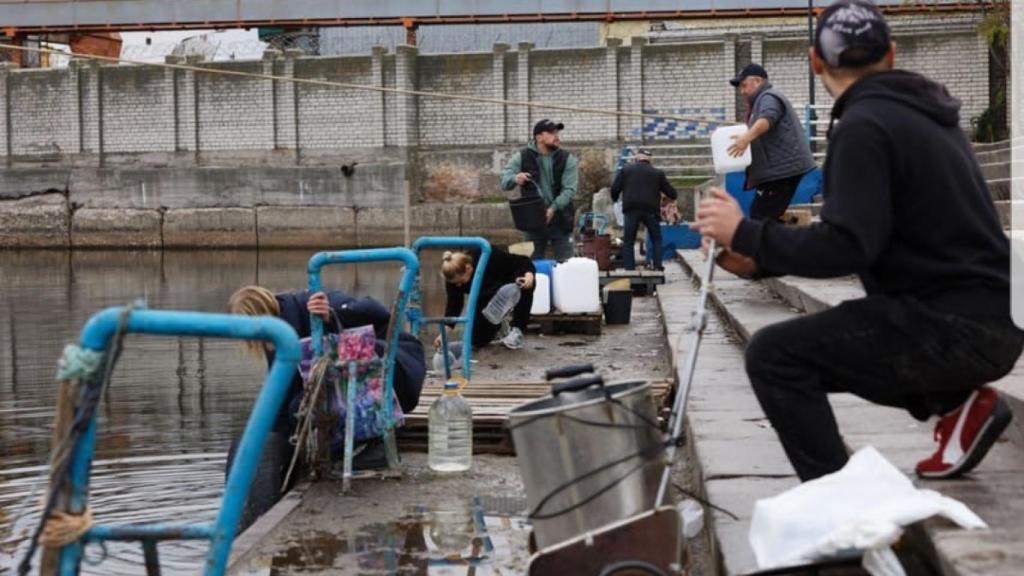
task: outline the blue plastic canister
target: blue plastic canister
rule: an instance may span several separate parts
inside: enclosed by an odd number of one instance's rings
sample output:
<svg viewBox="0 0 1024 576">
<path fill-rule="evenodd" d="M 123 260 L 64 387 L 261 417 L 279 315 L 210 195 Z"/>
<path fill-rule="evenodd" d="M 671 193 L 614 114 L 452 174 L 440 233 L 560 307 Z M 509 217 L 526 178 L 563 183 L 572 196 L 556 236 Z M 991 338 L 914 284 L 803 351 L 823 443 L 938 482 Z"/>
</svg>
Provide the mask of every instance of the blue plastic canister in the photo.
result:
<svg viewBox="0 0 1024 576">
<path fill-rule="evenodd" d="M 555 260 L 538 259 L 533 261 L 537 274 L 546 274 L 550 280 L 550 288 L 549 301 L 553 303 L 554 295 L 554 276 L 553 271 L 556 264 Z"/>
</svg>

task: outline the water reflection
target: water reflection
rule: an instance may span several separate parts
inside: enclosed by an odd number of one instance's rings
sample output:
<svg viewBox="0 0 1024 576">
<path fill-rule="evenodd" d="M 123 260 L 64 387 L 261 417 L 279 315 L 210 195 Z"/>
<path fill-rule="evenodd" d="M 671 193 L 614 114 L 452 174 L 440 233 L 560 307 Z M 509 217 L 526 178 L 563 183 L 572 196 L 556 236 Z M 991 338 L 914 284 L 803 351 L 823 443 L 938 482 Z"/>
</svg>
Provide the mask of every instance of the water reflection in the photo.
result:
<svg viewBox="0 0 1024 576">
<path fill-rule="evenodd" d="M 0 253 L 0 574 L 16 566 L 28 534 L 38 520 L 36 506 L 42 494 L 52 426 L 56 362 L 64 344 L 75 341 L 84 322 L 99 309 L 144 298 L 151 308 L 222 312 L 230 294 L 241 285 L 258 283 L 276 291 L 306 286 L 306 263 L 312 251 L 94 252 L 17 251 Z M 242 429 L 264 376 L 264 365 L 248 356 L 238 343 L 229 341 L 131 335 L 126 338 L 125 349 L 100 408 L 96 460 L 90 500 L 97 522 L 174 521 L 211 521 L 215 516 L 223 485 L 223 462 L 231 437 Z M 397 290 L 400 272 L 397 262 L 368 265 L 326 267 L 322 285 L 390 302 Z M 165 574 L 196 573 L 205 553 L 206 543 L 162 543 L 159 548 Z M 107 545 L 110 558 L 98 567 L 83 565 L 83 574 L 140 573 L 142 549 L 136 544 L 111 543 Z M 425 254 L 424 293 L 428 314 L 440 314 L 442 286 L 433 264 L 439 257 Z"/>
<path fill-rule="evenodd" d="M 522 559 L 517 557 L 527 533 L 528 526 L 522 516 L 525 511 L 525 500 L 517 499 L 515 510 L 490 507 L 486 498 L 472 498 L 445 508 L 415 507 L 402 517 L 392 522 L 371 524 L 338 534 L 318 530 L 297 534 L 285 543 L 284 549 L 274 554 L 264 570 L 250 569 L 249 576 L 285 576 L 289 574 L 324 572 L 361 574 L 470 575 L 478 576 L 522 573 Z"/>
</svg>

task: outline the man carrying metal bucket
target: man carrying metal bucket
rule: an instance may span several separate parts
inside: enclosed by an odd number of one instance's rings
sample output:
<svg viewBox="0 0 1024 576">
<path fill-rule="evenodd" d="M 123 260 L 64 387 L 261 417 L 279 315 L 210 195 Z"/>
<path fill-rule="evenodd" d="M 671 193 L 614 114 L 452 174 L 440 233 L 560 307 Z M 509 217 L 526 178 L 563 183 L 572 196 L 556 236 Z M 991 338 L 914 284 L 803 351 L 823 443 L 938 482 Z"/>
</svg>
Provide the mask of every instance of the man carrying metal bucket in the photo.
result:
<svg viewBox="0 0 1024 576">
<path fill-rule="evenodd" d="M 578 161 L 574 156 L 561 148 L 560 132 L 564 129 L 564 124 L 542 119 L 535 124 L 532 138 L 526 147 L 511 157 L 504 169 L 501 179 L 502 189 L 508 191 L 518 186 L 530 193 L 537 192 L 543 199 L 545 207 L 545 225 L 538 229 L 523 232 L 525 239 L 534 243 L 533 258 L 544 259 L 547 246 L 551 245 L 556 260 L 564 261 L 573 256 L 572 235 L 575 217 L 573 202 L 578 186 Z"/>
<path fill-rule="evenodd" d="M 936 451 L 916 465 L 919 477 L 951 479 L 976 467 L 1013 417 L 1001 394 L 986 384 L 1007 375 L 1022 352 L 1024 335 L 1010 320 L 1010 247 L 972 147 L 960 127 L 959 104 L 944 87 L 916 73 L 893 69 L 896 49 L 883 16 L 875 5 L 862 0 L 839 0 L 820 14 L 810 64 L 835 99 L 824 175 L 822 220 L 800 228 L 744 218 L 737 202 L 721 189 L 699 206 L 695 228 L 727 249 L 718 264 L 741 275 L 796 275 L 821 278 L 858 274 L 868 296 L 761 329 L 752 337 L 746 352 L 746 368 L 756 395 L 800 478 L 805 481 L 839 470 L 849 459 L 826 395 L 846 391 L 878 404 L 902 408 L 921 421 L 936 415 Z"/>
</svg>

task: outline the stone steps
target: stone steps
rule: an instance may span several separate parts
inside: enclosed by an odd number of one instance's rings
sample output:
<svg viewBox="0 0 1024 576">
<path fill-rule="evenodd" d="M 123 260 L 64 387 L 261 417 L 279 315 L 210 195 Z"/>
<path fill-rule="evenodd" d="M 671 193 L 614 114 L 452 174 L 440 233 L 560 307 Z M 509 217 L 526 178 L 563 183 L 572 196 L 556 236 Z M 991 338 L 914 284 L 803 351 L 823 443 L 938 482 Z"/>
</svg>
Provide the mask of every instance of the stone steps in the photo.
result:
<svg viewBox="0 0 1024 576">
<path fill-rule="evenodd" d="M 746 379 L 739 347 L 760 327 L 805 313 L 822 310 L 863 294 L 854 278 L 825 281 L 784 278 L 763 282 L 747 281 L 717 269 L 711 299 L 720 317 L 709 326 L 710 340 L 703 343 L 688 409 L 690 427 L 707 494 L 712 501 L 740 515 L 737 522 L 718 512 L 712 518 L 715 539 L 725 573 L 736 573 L 754 569 L 754 559 L 747 540 L 752 503 L 798 483 L 773 432 L 767 424 Z M 946 574 L 1008 574 L 1024 572 L 1024 522 L 1019 521 L 1024 504 L 1024 486 L 1014 478 L 1024 471 L 1024 458 L 1015 442 L 1001 442 L 968 479 L 944 482 L 925 482 L 921 484 L 962 500 L 990 523 L 990 531 L 966 532 L 935 520 L 914 531 L 933 553 L 932 561 Z M 901 411 L 873 405 L 851 395 L 832 395 L 830 399 L 846 441 L 854 449 L 871 444 L 911 477 L 914 463 L 932 450 L 931 423 L 918 423 Z M 697 290 L 686 282 L 676 282 L 658 288 L 670 335 L 686 324 Z M 684 280 L 688 277 L 699 283 L 701 258 L 698 251 L 679 251 Z M 1017 381 L 1024 382 L 1016 371 L 997 385 L 1015 394 Z M 730 327 L 734 340 L 722 342 L 723 327 Z M 1008 436 L 1020 438 L 1019 428 Z M 677 304 L 684 300 L 692 301 L 688 307 Z M 686 350 L 674 351 L 683 358 Z M 677 267 L 669 273 L 679 276 Z"/>
</svg>

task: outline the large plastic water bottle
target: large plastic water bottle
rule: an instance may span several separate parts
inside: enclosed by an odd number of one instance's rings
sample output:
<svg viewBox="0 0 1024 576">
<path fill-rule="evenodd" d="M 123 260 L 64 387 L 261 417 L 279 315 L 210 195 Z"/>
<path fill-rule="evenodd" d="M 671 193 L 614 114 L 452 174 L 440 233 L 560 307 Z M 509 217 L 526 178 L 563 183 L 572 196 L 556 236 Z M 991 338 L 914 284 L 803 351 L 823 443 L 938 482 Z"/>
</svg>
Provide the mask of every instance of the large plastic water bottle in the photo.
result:
<svg viewBox="0 0 1024 576">
<path fill-rule="evenodd" d="M 432 470 L 440 472 L 460 472 L 468 470 L 472 463 L 472 438 L 473 426 L 471 405 L 460 395 L 457 383 L 448 381 L 445 385 L 443 394 L 434 402 L 429 411 L 428 454 L 428 465 Z"/>
<path fill-rule="evenodd" d="M 516 283 L 509 283 L 502 286 L 494 295 L 483 311 L 484 317 L 492 324 L 496 325 L 500 324 L 503 318 L 516 306 L 520 299 L 521 295 L 521 287 Z"/>
</svg>

